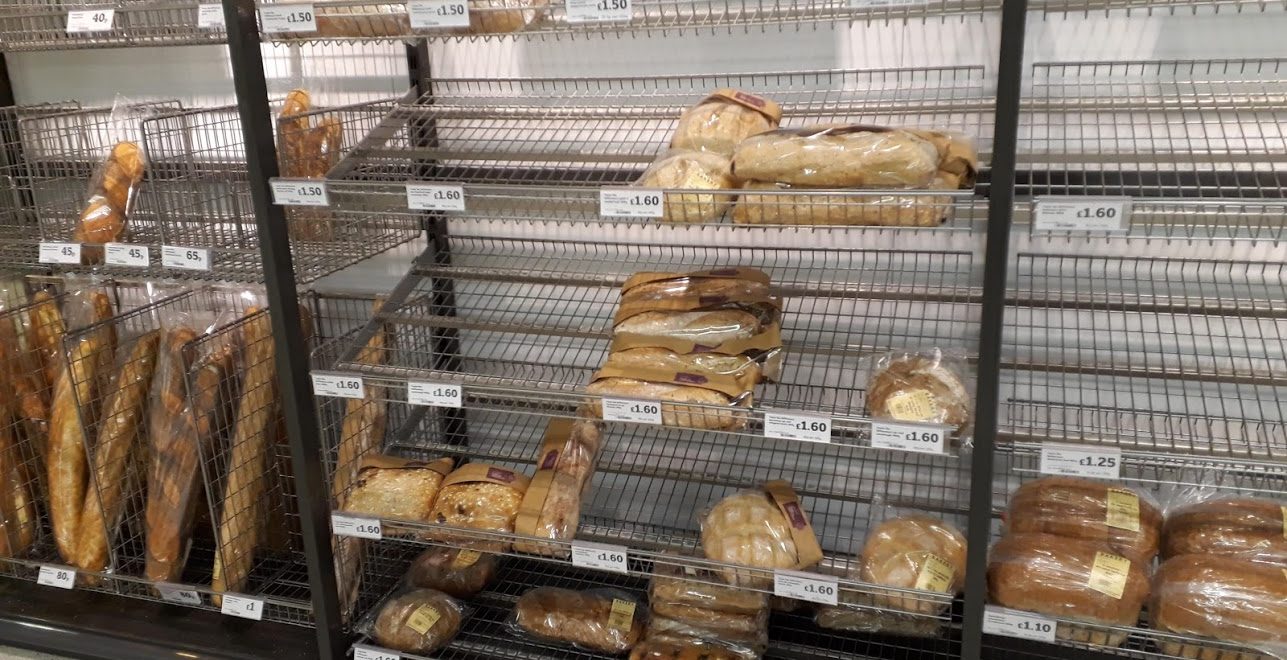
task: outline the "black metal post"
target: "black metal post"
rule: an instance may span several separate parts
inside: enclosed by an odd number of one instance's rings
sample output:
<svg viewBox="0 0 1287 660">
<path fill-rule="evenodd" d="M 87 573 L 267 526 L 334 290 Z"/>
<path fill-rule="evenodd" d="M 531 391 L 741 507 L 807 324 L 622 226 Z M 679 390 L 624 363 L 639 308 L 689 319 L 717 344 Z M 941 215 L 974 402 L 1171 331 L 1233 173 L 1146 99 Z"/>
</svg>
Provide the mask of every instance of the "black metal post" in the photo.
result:
<svg viewBox="0 0 1287 660">
<path fill-rule="evenodd" d="M 272 204 L 268 180 L 278 175 L 271 109 L 269 105 L 254 0 L 223 0 L 233 75 L 246 150 L 251 196 L 255 213 L 276 350 L 276 360 L 281 399 L 290 445 L 320 658 L 341 658 L 347 655 L 331 547 L 328 492 L 321 450 L 316 441 L 320 435 L 311 386 L 307 340 L 301 329 L 300 311 L 284 209 Z"/>
<path fill-rule="evenodd" d="M 1027 16 L 1027 0 L 1004 0 L 1002 7 L 1001 32 L 985 255 L 976 405 L 975 444 L 971 458 L 971 483 L 967 562 L 961 656 L 962 660 L 977 660 L 982 657 L 982 627 L 987 588 L 986 565 L 991 532 L 995 445 L 998 427 L 1001 364 L 1009 248 L 1014 201 L 1017 139 L 1024 60 L 1024 35 Z"/>
</svg>

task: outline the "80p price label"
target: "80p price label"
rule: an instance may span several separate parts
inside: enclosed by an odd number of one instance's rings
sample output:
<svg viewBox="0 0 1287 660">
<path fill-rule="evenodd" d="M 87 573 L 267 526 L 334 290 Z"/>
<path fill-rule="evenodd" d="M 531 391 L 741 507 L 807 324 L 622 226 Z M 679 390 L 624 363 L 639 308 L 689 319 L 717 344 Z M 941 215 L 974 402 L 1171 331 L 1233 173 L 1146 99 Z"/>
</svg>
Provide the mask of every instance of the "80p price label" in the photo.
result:
<svg viewBox="0 0 1287 660">
<path fill-rule="evenodd" d="M 365 397 L 364 381 L 361 377 L 315 373 L 311 374 L 314 390 L 316 395 L 342 398 L 361 399 Z"/>
<path fill-rule="evenodd" d="M 836 605 L 838 601 L 838 581 L 837 577 L 797 571 L 775 570 L 774 575 L 774 592 L 776 596 L 791 598 L 828 605 Z"/>
<path fill-rule="evenodd" d="M 607 217 L 650 218 L 661 218 L 663 214 L 664 193 L 656 190 L 629 188 L 602 188 L 600 192 L 600 215 Z"/>
<path fill-rule="evenodd" d="M 68 567 L 43 565 L 39 569 L 36 582 L 41 585 L 50 586 L 66 589 L 73 589 L 75 585 L 76 571 Z"/>
</svg>

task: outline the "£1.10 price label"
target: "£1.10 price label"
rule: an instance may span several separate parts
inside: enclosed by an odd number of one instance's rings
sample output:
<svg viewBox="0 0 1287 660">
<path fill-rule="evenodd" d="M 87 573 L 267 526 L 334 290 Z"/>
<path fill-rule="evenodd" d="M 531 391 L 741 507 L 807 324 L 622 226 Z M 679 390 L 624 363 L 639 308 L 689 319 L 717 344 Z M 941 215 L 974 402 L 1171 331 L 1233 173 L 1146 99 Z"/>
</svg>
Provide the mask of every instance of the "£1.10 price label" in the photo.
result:
<svg viewBox="0 0 1287 660">
<path fill-rule="evenodd" d="M 316 395 L 342 398 L 361 399 L 365 397 L 364 381 L 361 377 L 352 376 L 311 373 L 314 391 Z"/>
<path fill-rule="evenodd" d="M 627 188 L 602 188 L 600 192 L 600 215 L 606 217 L 649 218 L 663 218 L 663 209 L 664 193 L 658 190 Z"/>
<path fill-rule="evenodd" d="M 461 408 L 463 404 L 463 389 L 460 385 L 437 383 L 425 381 L 408 381 L 407 388 L 407 399 L 409 404 L 451 408 Z"/>
<path fill-rule="evenodd" d="M 469 3 L 465 0 L 411 0 L 407 5 L 411 28 L 416 29 L 457 28 L 470 27 Z M 460 209 L 442 209 L 445 210 L 464 210 Z"/>
<path fill-rule="evenodd" d="M 189 270 L 210 270 L 210 255 L 208 249 L 165 245 L 162 249 L 162 267 Z"/>
<path fill-rule="evenodd" d="M 812 415 L 789 413 L 774 413 L 766 412 L 764 416 L 764 435 L 769 438 L 805 441 L 812 442 L 831 443 L 832 423 L 830 418 Z"/>
<path fill-rule="evenodd" d="M 74 10 L 68 12 L 68 18 L 66 28 L 66 32 L 70 34 L 88 33 L 108 31 L 113 29 L 115 9 L 101 9 Z"/>
<path fill-rule="evenodd" d="M 380 520 L 332 513 L 331 520 L 334 535 L 377 540 L 382 539 L 382 526 Z"/>
<path fill-rule="evenodd" d="M 222 5 L 218 3 L 198 5 L 198 18 L 197 27 L 200 29 L 223 29 L 225 26 L 225 17 L 223 11 Z"/>
<path fill-rule="evenodd" d="M 1128 230 L 1130 225 L 1131 201 L 1130 197 L 1040 197 L 1034 200 L 1033 217 L 1033 229 L 1039 231 L 1113 232 Z"/>
<path fill-rule="evenodd" d="M 188 606 L 200 606 L 202 602 L 200 595 L 195 590 L 187 589 L 177 585 L 162 583 L 158 583 L 156 587 L 163 600 L 173 603 Z"/>
<path fill-rule="evenodd" d="M 628 549 L 623 546 L 603 544 L 580 541 L 572 541 L 572 565 L 579 567 L 614 572 L 624 574 L 628 573 Z"/>
<path fill-rule="evenodd" d="M 82 244 L 63 242 L 42 242 L 39 246 L 39 259 L 40 263 L 80 265 Z"/>
<path fill-rule="evenodd" d="M 56 566 L 44 565 L 39 568 L 36 582 L 41 585 L 50 586 L 66 589 L 73 589 L 75 585 L 76 571 L 68 567 L 62 566 Z"/>
<path fill-rule="evenodd" d="M 985 609 L 983 628 L 985 633 L 1045 642 L 1055 642 L 1056 623 L 1053 619 L 1037 614 L 1013 610 L 989 605 Z"/>
<path fill-rule="evenodd" d="M 411 209 L 418 210 L 465 211 L 465 204 L 463 187 L 458 184 L 436 184 L 410 183 L 406 186 L 407 206 Z"/>
<path fill-rule="evenodd" d="M 602 416 L 605 421 L 619 421 L 658 425 L 662 424 L 661 404 L 657 401 L 611 398 L 605 396 L 602 400 Z"/>
<path fill-rule="evenodd" d="M 401 660 L 400 654 L 396 652 L 381 648 L 365 645 L 355 644 L 353 647 L 353 656 L 354 660 Z"/>
<path fill-rule="evenodd" d="M 836 605 L 838 601 L 838 581 L 836 577 L 804 572 L 784 570 L 779 569 L 774 571 L 774 594 L 781 597 L 792 598 L 828 605 Z"/>
<path fill-rule="evenodd" d="M 225 615 L 254 620 L 261 620 L 263 615 L 264 600 L 235 594 L 226 593 L 222 595 L 221 613 Z"/>
<path fill-rule="evenodd" d="M 105 264 L 128 267 L 145 268 L 150 265 L 150 249 L 146 246 L 117 243 L 106 243 L 105 248 Z"/>
<path fill-rule="evenodd" d="M 270 186 L 275 204 L 287 206 L 315 206 L 324 207 L 329 205 L 329 199 L 325 182 L 313 180 L 272 180 Z"/>
<path fill-rule="evenodd" d="M 609 22 L 621 22 L 630 21 L 632 17 L 631 0 L 566 0 L 567 22 L 572 23 Z"/>
<path fill-rule="evenodd" d="M 282 4 L 264 4 L 260 6 L 260 19 L 262 32 L 269 33 L 296 32 L 296 33 L 317 32 L 315 9 L 313 3 L 284 3 Z"/>
<path fill-rule="evenodd" d="M 1122 456 L 1120 449 L 1053 443 L 1044 443 L 1041 450 L 1040 469 L 1041 474 L 1111 479 L 1119 479 Z"/>
<path fill-rule="evenodd" d="M 891 449 L 910 452 L 940 454 L 945 453 L 946 428 L 938 427 L 882 422 L 872 422 L 871 427 L 871 447 Z"/>
</svg>

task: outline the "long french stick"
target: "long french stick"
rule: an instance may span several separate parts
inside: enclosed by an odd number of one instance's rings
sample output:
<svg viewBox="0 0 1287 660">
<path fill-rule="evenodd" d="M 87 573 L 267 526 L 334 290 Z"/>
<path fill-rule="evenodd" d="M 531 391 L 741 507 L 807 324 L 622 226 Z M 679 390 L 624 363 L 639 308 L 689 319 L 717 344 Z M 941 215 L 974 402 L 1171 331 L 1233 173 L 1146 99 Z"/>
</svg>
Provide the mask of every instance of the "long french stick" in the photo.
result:
<svg viewBox="0 0 1287 660">
<path fill-rule="evenodd" d="M 125 231 L 130 200 L 144 175 L 144 158 L 142 149 L 135 142 L 122 141 L 115 145 L 104 162 L 91 195 L 73 233 L 73 240 L 83 243 L 101 244 L 120 240 Z M 102 259 L 103 247 L 93 246 L 83 251 L 88 263 L 96 263 Z"/>
<path fill-rule="evenodd" d="M 32 297 L 32 305 L 29 311 L 31 320 L 34 343 L 38 348 L 47 385 L 53 388 L 61 368 L 60 354 L 61 354 L 63 337 L 66 332 L 66 325 L 54 298 L 47 291 L 38 291 Z"/>
<path fill-rule="evenodd" d="M 31 480 L 19 447 L 15 427 L 17 416 L 12 399 L 0 398 L 0 556 L 16 556 L 25 552 L 35 541 L 37 515 L 29 484 Z M 8 365 L 0 365 L 0 387 L 9 392 L 11 388 Z"/>
</svg>

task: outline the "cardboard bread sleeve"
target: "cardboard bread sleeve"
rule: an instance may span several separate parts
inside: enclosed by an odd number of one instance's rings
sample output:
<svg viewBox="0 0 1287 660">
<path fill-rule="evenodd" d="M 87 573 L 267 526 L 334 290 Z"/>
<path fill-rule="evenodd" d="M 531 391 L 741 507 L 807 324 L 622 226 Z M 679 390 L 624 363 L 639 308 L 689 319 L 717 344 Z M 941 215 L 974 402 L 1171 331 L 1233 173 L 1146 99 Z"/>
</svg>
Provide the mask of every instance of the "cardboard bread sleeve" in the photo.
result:
<svg viewBox="0 0 1287 660">
<path fill-rule="evenodd" d="M 502 534 L 512 533 L 516 516 L 530 481 L 528 477 L 509 469 L 481 463 L 471 463 L 457 469 L 447 476 L 434 503 L 431 521 L 444 525 Z M 462 535 L 435 531 L 434 537 L 449 540 L 463 547 L 484 551 L 502 552 L 510 550 L 510 543 L 504 540 L 467 538 Z"/>
</svg>

